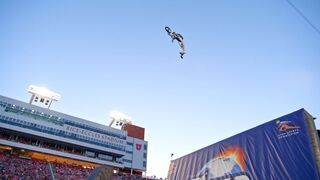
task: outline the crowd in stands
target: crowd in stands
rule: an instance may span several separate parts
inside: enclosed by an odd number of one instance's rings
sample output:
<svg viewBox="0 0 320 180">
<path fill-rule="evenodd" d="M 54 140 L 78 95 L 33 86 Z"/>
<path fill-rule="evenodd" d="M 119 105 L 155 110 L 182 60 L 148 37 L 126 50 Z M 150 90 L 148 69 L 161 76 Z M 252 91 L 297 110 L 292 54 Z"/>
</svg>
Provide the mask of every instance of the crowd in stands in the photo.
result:
<svg viewBox="0 0 320 180">
<path fill-rule="evenodd" d="M 55 176 L 57 180 L 59 179 L 64 180 L 70 179 L 75 180 L 85 180 L 91 173 L 93 169 L 88 168 L 84 168 L 80 166 L 76 166 L 64 164 L 58 163 L 53 163 L 53 168 L 55 172 Z"/>
<path fill-rule="evenodd" d="M 7 153 L 0 152 L 0 180 L 52 180 L 52 176 L 50 172 L 49 166 L 49 162 L 43 160 L 33 159 L 29 157 L 25 157 L 17 155 L 14 155 Z M 89 168 L 84 168 L 81 166 L 71 165 L 53 162 L 51 162 L 53 176 L 54 176 L 56 180 L 86 180 L 92 172 L 94 170 Z M 113 180 L 149 180 L 152 178 L 145 178 L 141 176 L 137 175 L 131 175 L 127 173 L 123 173 L 117 172 L 119 173 L 113 174 Z"/>
<path fill-rule="evenodd" d="M 0 154 L 0 179 L 3 180 L 31 180 L 35 179 L 40 180 L 47 180 L 51 179 L 47 163 L 48 162 L 40 160 L 25 158 L 27 157 L 20 157 L 16 155 L 12 155 L 1 153 Z"/>
<path fill-rule="evenodd" d="M 27 157 L 0 152 L 0 180 L 52 180 L 52 176 L 50 172 L 49 162 L 42 160 L 34 159 Z M 93 169 L 88 168 L 84 168 L 80 166 L 64 164 L 60 163 L 53 162 L 51 164 L 53 176 L 54 176 L 56 180 L 86 180 L 93 171 Z M 113 174 L 113 180 L 150 180 L 155 178 L 147 178 L 137 175 L 132 175 L 127 173 L 123 173 L 117 172 L 119 173 Z"/>
<path fill-rule="evenodd" d="M 49 170 L 49 162 L 42 160 L 33 159 L 29 157 L 25 157 L 21 156 L 8 154 L 0 152 L 0 180 L 51 180 L 52 178 L 51 174 Z M 57 163 L 52 163 L 52 173 L 56 180 L 85 180 L 89 176 L 93 169 L 88 168 L 84 168 L 80 166 L 76 166 L 72 165 Z"/>
</svg>

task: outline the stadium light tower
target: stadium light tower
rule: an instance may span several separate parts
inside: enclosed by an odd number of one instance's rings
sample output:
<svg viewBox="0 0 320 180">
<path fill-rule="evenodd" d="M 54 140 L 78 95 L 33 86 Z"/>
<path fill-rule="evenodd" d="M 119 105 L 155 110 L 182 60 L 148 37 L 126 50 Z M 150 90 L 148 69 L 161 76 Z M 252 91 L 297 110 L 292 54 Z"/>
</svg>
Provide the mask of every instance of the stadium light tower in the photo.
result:
<svg viewBox="0 0 320 180">
<path fill-rule="evenodd" d="M 116 127 L 121 129 L 124 125 L 128 124 L 132 124 L 131 117 L 128 116 L 118 111 L 111 111 L 109 115 L 111 119 L 111 121 L 109 125 L 109 127 Z"/>
<path fill-rule="evenodd" d="M 61 96 L 60 94 L 53 92 L 43 87 L 39 87 L 32 85 L 30 85 L 28 89 L 28 92 L 32 94 L 31 98 L 30 99 L 29 104 L 36 103 L 42 104 L 43 105 L 49 109 L 53 101 L 57 101 L 60 100 Z"/>
</svg>

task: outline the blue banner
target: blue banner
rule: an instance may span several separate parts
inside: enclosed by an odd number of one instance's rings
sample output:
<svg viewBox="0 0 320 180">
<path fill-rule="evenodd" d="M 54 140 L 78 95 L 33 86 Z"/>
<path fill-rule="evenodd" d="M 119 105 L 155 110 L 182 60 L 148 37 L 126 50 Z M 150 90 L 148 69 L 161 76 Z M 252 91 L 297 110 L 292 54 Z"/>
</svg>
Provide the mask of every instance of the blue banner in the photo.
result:
<svg viewBox="0 0 320 180">
<path fill-rule="evenodd" d="M 294 179 L 298 180 L 305 179 L 315 180 L 319 179 L 319 172 L 317 167 L 314 153 L 311 146 L 310 132 L 307 126 L 305 113 L 308 113 L 303 109 L 297 111 L 236 135 L 175 160 L 172 160 L 169 168 L 168 177 L 169 180 L 221 180 L 225 179 L 244 180 L 275 180 Z"/>
</svg>

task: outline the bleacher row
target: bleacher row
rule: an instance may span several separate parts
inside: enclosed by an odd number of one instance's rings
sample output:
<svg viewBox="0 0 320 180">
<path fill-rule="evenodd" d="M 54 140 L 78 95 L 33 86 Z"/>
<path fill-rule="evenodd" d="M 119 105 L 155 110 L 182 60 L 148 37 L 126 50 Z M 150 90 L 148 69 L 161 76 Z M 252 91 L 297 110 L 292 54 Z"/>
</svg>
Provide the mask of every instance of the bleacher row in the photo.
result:
<svg viewBox="0 0 320 180">
<path fill-rule="evenodd" d="M 53 179 L 52 172 L 54 176 L 57 180 L 63 179 L 78 180 L 85 180 L 89 175 L 92 171 L 92 169 L 87 169 L 80 166 L 76 166 L 65 164 L 51 163 L 52 174 L 50 168 L 49 162 L 43 160 L 39 160 L 25 157 L 22 157 L 15 155 L 6 154 L 1 152 L 0 155 L 0 179 L 3 180 L 49 180 Z"/>
<path fill-rule="evenodd" d="M 5 153 L 0 151 L 0 180 L 53 180 L 54 177 L 57 180 L 86 180 L 94 170 L 89 168 L 83 168 L 82 166 L 78 166 L 72 165 L 53 162 L 48 162 L 44 160 L 40 160 L 22 156 L 9 154 L 10 153 Z M 112 175 L 112 180 L 148 180 L 154 178 L 145 178 L 138 176 L 118 172 L 118 173 Z"/>
</svg>

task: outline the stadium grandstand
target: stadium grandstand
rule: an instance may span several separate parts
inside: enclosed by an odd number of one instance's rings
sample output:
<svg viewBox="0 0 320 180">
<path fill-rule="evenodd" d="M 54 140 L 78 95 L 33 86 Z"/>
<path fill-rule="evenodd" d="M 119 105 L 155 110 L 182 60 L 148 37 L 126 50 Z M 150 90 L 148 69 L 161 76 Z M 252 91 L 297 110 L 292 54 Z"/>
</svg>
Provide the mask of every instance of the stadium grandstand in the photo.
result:
<svg viewBox="0 0 320 180">
<path fill-rule="evenodd" d="M 147 155 L 148 143 L 144 139 L 144 128 L 128 123 L 123 123 L 120 128 L 116 128 L 100 124 L 51 110 L 50 106 L 53 100 L 58 100 L 60 96 L 46 96 L 37 93 L 29 90 L 33 94 L 29 103 L 24 102 L 0 95 L 0 179 L 10 180 L 46 179 L 87 179 L 98 167 L 103 166 L 111 169 L 113 179 L 146 179 L 142 177 L 146 170 L 147 162 Z M 44 106 L 35 105 L 40 102 Z"/>
</svg>

